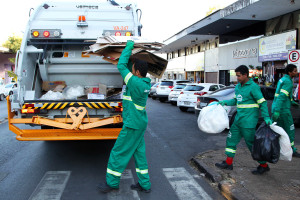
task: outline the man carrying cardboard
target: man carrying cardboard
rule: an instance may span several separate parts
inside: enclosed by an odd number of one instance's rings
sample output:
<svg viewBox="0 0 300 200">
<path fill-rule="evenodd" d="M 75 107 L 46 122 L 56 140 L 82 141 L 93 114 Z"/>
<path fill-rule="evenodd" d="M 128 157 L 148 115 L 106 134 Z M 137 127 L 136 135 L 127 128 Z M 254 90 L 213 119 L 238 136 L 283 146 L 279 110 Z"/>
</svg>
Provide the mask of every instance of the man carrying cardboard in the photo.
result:
<svg viewBox="0 0 300 200">
<path fill-rule="evenodd" d="M 146 78 L 148 67 L 147 62 L 135 60 L 133 65 L 129 60 L 134 46 L 134 42 L 128 39 L 125 49 L 123 50 L 117 66 L 126 85 L 126 90 L 123 95 L 123 125 L 122 129 L 110 154 L 107 169 L 106 178 L 106 182 L 98 184 L 98 188 L 101 192 L 106 193 L 119 188 L 120 178 L 128 163 L 132 156 L 134 156 L 136 168 L 136 172 L 139 179 L 138 183 L 131 185 L 131 189 L 142 191 L 147 193 L 151 191 L 151 185 L 148 170 L 148 166 L 146 158 L 145 149 L 144 133 L 146 129 L 148 121 L 147 114 L 145 108 L 151 86 L 149 78 Z"/>
<path fill-rule="evenodd" d="M 293 82 L 292 78 L 296 77 L 298 75 L 297 68 L 296 66 L 292 64 L 288 64 L 285 69 L 286 75 L 282 78 L 279 81 L 276 90 L 274 100 L 272 106 L 272 116 L 273 120 L 277 122 L 277 125 L 281 127 L 285 130 L 289 137 L 290 138 L 291 146 L 293 150 L 293 157 L 297 157 L 300 158 L 300 153 L 298 153 L 296 147 L 294 146 L 295 130 L 293 119 L 290 109 L 291 108 L 291 104 L 295 106 L 300 106 L 293 99 Z"/>
<path fill-rule="evenodd" d="M 266 123 L 270 125 L 272 122 L 269 116 L 268 110 L 267 103 L 262 94 L 259 86 L 251 79 L 249 79 L 249 69 L 245 65 L 241 65 L 235 69 L 237 79 L 239 83 L 235 88 L 235 95 L 233 99 L 229 100 L 220 101 L 219 104 L 224 105 L 233 106 L 237 105 L 237 113 L 234 122 L 231 127 L 227 137 L 225 153 L 227 156 L 227 160 L 220 163 L 216 163 L 215 166 L 222 169 L 226 169 L 233 170 L 233 159 L 235 155 L 237 145 L 243 136 L 249 150 L 252 151 L 252 148 L 255 136 L 255 128 L 257 124 L 259 116 L 259 109 Z M 266 162 L 259 162 L 260 164 L 256 170 L 252 171 L 253 174 L 262 174 L 270 170 Z"/>
</svg>

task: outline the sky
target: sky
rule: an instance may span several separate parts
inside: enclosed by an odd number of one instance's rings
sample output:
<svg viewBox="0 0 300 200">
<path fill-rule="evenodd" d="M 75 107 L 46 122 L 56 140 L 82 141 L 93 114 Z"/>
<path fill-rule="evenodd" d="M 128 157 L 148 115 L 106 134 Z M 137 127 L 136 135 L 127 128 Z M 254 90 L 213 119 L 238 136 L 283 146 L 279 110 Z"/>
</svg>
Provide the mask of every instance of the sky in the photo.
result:
<svg viewBox="0 0 300 200">
<path fill-rule="evenodd" d="M 141 22 L 143 26 L 142 32 L 142 36 L 146 38 L 160 42 L 162 42 L 174 35 L 183 29 L 200 20 L 205 17 L 206 13 L 210 7 L 226 7 L 237 0 L 176 0 L 122 0 L 114 0 L 117 2 L 130 2 L 136 3 L 138 7 L 142 10 L 142 15 Z M 30 8 L 35 8 L 46 1 L 42 0 L 10 0 L 8 1 L 1 1 L 0 11 L 1 23 L 2 27 L 0 33 L 0 46 L 7 40 L 9 36 L 16 35 L 22 37 L 28 21 Z M 92 0 L 88 1 L 80 0 L 65 0 L 63 1 L 80 2 L 102 2 L 107 0 Z"/>
</svg>

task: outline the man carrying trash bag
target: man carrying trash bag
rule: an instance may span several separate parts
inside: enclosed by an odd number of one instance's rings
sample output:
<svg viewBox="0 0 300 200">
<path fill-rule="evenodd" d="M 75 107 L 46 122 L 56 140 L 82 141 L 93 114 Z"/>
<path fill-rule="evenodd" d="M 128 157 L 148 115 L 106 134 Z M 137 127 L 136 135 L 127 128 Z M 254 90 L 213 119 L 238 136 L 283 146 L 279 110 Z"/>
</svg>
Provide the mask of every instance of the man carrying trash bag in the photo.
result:
<svg viewBox="0 0 300 200">
<path fill-rule="evenodd" d="M 147 193 L 151 191 L 151 185 L 148 172 L 148 166 L 146 158 L 144 135 L 148 121 L 147 114 L 145 108 L 151 86 L 150 81 L 146 76 L 148 69 L 147 62 L 139 60 L 135 60 L 133 65 L 129 60 L 134 46 L 134 42 L 128 39 L 125 49 L 123 50 L 117 66 L 126 85 L 126 90 L 123 95 L 123 127 L 111 151 L 107 167 L 106 181 L 98 185 L 98 189 L 103 193 L 107 193 L 113 190 L 118 190 L 121 176 L 132 156 L 134 157 L 135 161 L 137 175 L 139 180 L 137 184 L 131 185 L 131 189 L 141 191 Z"/>
<path fill-rule="evenodd" d="M 291 108 L 291 104 L 294 106 L 300 106 L 293 99 L 293 82 L 292 78 L 296 77 L 298 75 L 297 68 L 296 66 L 292 64 L 288 64 L 285 69 L 286 75 L 282 78 L 279 81 L 276 90 L 274 100 L 272 106 L 272 119 L 277 122 L 277 125 L 281 127 L 285 130 L 289 137 L 293 151 L 293 157 L 297 157 L 300 158 L 300 153 L 298 153 L 296 147 L 294 146 L 295 130 L 293 119 L 290 109 Z"/>
<path fill-rule="evenodd" d="M 260 88 L 253 80 L 249 78 L 249 70 L 247 66 L 241 65 L 235 69 L 237 79 L 239 83 L 235 88 L 235 95 L 233 99 L 229 100 L 220 101 L 219 104 L 223 105 L 232 106 L 237 106 L 237 113 L 234 122 L 231 127 L 227 137 L 225 153 L 227 156 L 227 160 L 220 163 L 216 163 L 215 166 L 222 169 L 226 169 L 233 170 L 233 159 L 235 155 L 237 145 L 243 136 L 249 150 L 252 151 L 252 148 L 255 136 L 255 128 L 257 124 L 259 116 L 259 108 L 263 117 L 267 125 L 272 124 L 268 111 L 267 103 L 262 94 Z M 262 174 L 270 170 L 266 162 L 259 161 L 260 165 L 258 166 L 256 170 L 252 171 L 253 174 Z"/>
</svg>

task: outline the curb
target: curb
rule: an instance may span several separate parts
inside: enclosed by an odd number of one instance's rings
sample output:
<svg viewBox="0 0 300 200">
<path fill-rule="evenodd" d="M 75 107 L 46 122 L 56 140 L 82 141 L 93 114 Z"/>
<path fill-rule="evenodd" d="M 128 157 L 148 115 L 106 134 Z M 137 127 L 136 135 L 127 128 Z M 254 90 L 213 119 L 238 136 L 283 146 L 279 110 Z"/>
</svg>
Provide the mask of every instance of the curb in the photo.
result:
<svg viewBox="0 0 300 200">
<path fill-rule="evenodd" d="M 210 181 L 214 183 L 218 183 L 218 188 L 222 194 L 226 199 L 233 200 L 238 200 L 255 199 L 248 190 L 241 186 L 238 186 L 234 180 L 233 179 L 223 180 L 222 176 L 217 172 L 213 169 L 208 166 L 202 161 L 194 157 L 190 160 L 197 168 L 200 172 L 205 174 L 205 177 L 209 179 Z"/>
</svg>

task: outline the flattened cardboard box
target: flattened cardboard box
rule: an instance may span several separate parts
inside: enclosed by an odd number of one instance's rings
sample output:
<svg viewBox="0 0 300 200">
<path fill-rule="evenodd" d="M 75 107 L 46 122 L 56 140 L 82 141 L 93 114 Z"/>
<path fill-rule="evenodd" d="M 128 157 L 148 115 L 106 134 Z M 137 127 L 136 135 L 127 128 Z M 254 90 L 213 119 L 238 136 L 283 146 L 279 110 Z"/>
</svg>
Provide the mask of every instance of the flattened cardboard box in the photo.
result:
<svg viewBox="0 0 300 200">
<path fill-rule="evenodd" d="M 57 86 L 61 86 L 60 87 L 62 90 L 66 85 L 65 81 L 43 81 L 42 88 L 43 91 L 47 91 L 51 90 L 54 91 L 54 90 Z"/>
<path fill-rule="evenodd" d="M 161 78 L 167 67 L 168 61 L 146 50 L 156 50 L 163 45 L 162 44 L 155 42 L 148 43 L 139 41 L 135 43 L 131 58 L 139 59 L 148 62 L 148 73 L 156 77 L 157 78 Z M 102 59 L 107 61 L 117 66 L 117 64 L 122 52 L 126 45 L 126 42 L 117 42 L 111 43 L 113 37 L 109 37 L 109 40 L 105 37 L 98 38 L 98 39 L 96 44 L 90 46 L 90 50 L 87 50 L 85 53 L 98 55 L 103 57 Z M 130 39 L 130 37 L 127 37 L 126 40 Z M 121 39 L 124 40 L 124 38 Z"/>
</svg>

